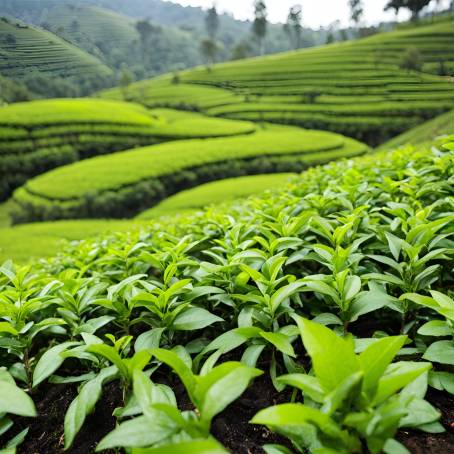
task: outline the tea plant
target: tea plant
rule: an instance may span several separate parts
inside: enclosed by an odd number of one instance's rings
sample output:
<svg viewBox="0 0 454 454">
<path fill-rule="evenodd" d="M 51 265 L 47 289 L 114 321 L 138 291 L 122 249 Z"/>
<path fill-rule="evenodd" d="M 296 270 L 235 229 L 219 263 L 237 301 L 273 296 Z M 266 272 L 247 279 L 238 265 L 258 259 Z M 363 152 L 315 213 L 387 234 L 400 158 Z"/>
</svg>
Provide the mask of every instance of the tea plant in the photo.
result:
<svg viewBox="0 0 454 454">
<path fill-rule="evenodd" d="M 405 389 L 408 385 L 430 369 L 430 363 L 398 362 L 391 365 L 394 357 L 406 342 L 406 336 L 388 337 L 376 340 L 357 356 L 354 351 L 353 339 L 339 337 L 326 327 L 298 317 L 297 321 L 304 345 L 312 361 L 313 375 L 301 374 L 292 374 L 279 377 L 278 381 L 302 390 L 306 404 L 290 403 L 268 408 L 258 413 L 251 422 L 258 424 L 265 424 L 272 429 L 290 438 L 298 451 L 325 449 L 335 449 L 339 452 L 362 452 L 361 440 L 365 441 L 370 452 L 375 453 L 396 449 L 396 440 L 385 446 L 392 439 L 398 428 L 404 426 L 426 428 L 432 432 L 444 429 L 435 423 L 440 415 L 423 397 L 425 392 L 423 387 Z"/>
</svg>

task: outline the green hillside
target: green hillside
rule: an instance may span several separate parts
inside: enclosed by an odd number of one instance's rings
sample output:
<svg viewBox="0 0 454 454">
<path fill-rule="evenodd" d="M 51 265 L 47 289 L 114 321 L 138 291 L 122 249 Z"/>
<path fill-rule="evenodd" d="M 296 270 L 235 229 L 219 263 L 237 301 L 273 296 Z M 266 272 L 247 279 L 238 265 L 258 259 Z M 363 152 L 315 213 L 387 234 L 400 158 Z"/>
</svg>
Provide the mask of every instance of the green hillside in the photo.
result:
<svg viewBox="0 0 454 454">
<path fill-rule="evenodd" d="M 25 24 L 17 20 L 10 20 L 3 18 L 0 21 L 0 73 L 5 76 L 20 80 L 31 73 L 35 73 L 66 78 L 82 79 L 87 77 L 100 78 L 106 78 L 112 76 L 112 70 L 95 57 L 49 32 L 40 28 Z"/>
<path fill-rule="evenodd" d="M 442 137 L 452 134 L 454 131 L 454 111 L 450 111 L 409 130 L 385 143 L 379 149 L 391 149 L 406 145 L 423 146 L 428 144 L 434 140 L 435 138 Z"/>
<path fill-rule="evenodd" d="M 207 206 L 222 204 L 257 194 L 269 189 L 274 189 L 287 183 L 296 174 L 272 174 L 241 177 L 217 181 L 201 185 L 193 189 L 183 191 L 166 199 L 155 207 L 145 211 L 134 220 L 85 220 L 46 222 L 26 224 L 10 227 L 9 212 L 12 208 L 12 203 L 0 204 L 0 263 L 11 258 L 17 263 L 26 263 L 38 258 L 54 256 L 58 252 L 67 247 L 68 241 L 82 240 L 97 235 L 129 230 L 136 228 L 145 228 L 148 224 L 147 220 L 155 219 L 161 216 L 176 216 L 180 214 L 202 209 Z"/>
<path fill-rule="evenodd" d="M 290 173 L 280 173 L 276 174 L 247 176 L 220 180 L 200 185 L 192 189 L 185 190 L 167 198 L 152 208 L 143 212 L 135 218 L 141 220 L 154 219 L 161 216 L 176 215 L 176 214 L 203 208 L 211 205 L 215 206 L 227 202 L 240 199 L 285 185 L 291 178 L 296 176 L 296 174 Z"/>
<path fill-rule="evenodd" d="M 173 111 L 169 109 L 149 111 L 141 105 L 116 101 L 85 98 L 79 99 L 35 101 L 14 104 L 0 108 L 0 200 L 4 199 L 17 187 L 32 177 L 55 167 L 97 155 L 170 140 L 200 137 L 218 137 L 252 133 L 256 127 L 248 122 L 211 118 L 195 113 Z"/>
<path fill-rule="evenodd" d="M 146 224 L 127 220 L 91 220 L 87 221 L 81 220 L 65 221 L 46 223 L 37 223 L 5 228 L 0 228 L 0 263 L 12 259 L 17 263 L 27 263 L 34 260 L 50 257 L 55 255 L 66 246 L 68 242 L 77 241 L 103 234 L 133 230 L 135 226 L 143 226 Z"/>
<path fill-rule="evenodd" d="M 180 86 L 173 85 L 171 76 L 137 83 L 130 90 L 131 97 L 149 106 L 162 105 L 197 109 L 214 116 L 289 124 L 318 129 L 326 129 L 345 134 L 375 145 L 454 107 L 454 86 L 452 79 L 435 75 L 440 58 L 449 72 L 454 60 L 454 22 L 449 17 L 436 23 L 376 35 L 369 38 L 265 57 L 217 65 L 211 71 L 201 68 L 180 73 Z M 408 50 L 418 48 L 423 64 L 423 73 L 401 69 L 399 66 Z M 120 96 L 119 90 L 105 91 L 102 96 L 116 98 Z M 215 99 L 213 89 L 218 91 Z"/>
<path fill-rule="evenodd" d="M 251 134 L 236 137 L 172 142 L 90 159 L 56 169 L 29 181 L 13 195 L 18 207 L 13 219 L 20 222 L 55 219 L 68 219 L 92 217 L 127 217 L 150 207 L 170 195 L 205 182 L 231 177 L 252 174 L 300 171 L 308 166 L 338 158 L 353 156 L 366 152 L 368 148 L 364 144 L 337 134 L 282 126 L 267 126 Z"/>
<path fill-rule="evenodd" d="M 119 68 L 123 65 L 128 65 L 129 69 L 139 73 L 142 78 L 145 67 L 141 71 L 137 68 L 141 63 L 145 65 L 148 74 L 167 72 L 171 69 L 176 68 L 181 69 L 201 64 L 202 60 L 198 47 L 198 43 L 190 33 L 174 27 L 154 25 L 152 35 L 146 51 L 146 59 L 140 41 L 140 37 L 135 27 L 136 19 L 122 15 L 112 10 L 89 5 L 60 4 L 47 10 L 44 20 L 44 24 L 48 29 L 97 57 L 113 68 Z"/>
</svg>

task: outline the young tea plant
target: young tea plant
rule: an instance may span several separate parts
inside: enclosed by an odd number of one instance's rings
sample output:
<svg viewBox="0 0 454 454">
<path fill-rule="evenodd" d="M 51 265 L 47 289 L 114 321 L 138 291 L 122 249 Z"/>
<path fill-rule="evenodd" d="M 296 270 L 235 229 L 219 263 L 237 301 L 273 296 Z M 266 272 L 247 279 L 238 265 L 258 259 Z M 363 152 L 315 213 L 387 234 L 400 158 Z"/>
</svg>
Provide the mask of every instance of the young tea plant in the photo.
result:
<svg viewBox="0 0 454 454">
<path fill-rule="evenodd" d="M 158 361 L 168 365 L 179 377 L 182 382 L 195 409 L 191 411 L 182 412 L 177 408 L 174 393 L 163 392 L 152 383 L 145 374 L 136 371 L 134 377 L 134 395 L 141 408 L 143 415 L 122 423 L 102 440 L 98 446 L 97 450 L 121 447 L 129 448 L 150 447 L 157 445 L 168 445 L 171 453 L 173 443 L 178 443 L 182 440 L 210 440 L 210 430 L 212 419 L 243 393 L 254 378 L 262 374 L 260 370 L 246 366 L 237 362 L 226 362 L 210 370 L 207 374 L 195 375 L 187 364 L 174 351 L 161 349 L 153 349 L 152 353 Z M 189 357 L 185 356 L 186 362 Z"/>
<path fill-rule="evenodd" d="M 421 376 L 426 375 L 431 366 L 427 363 L 403 362 L 391 363 L 406 341 L 406 336 L 388 337 L 376 340 L 359 355 L 355 354 L 353 338 L 341 338 L 328 328 L 300 317 L 296 317 L 304 345 L 312 361 L 313 375 L 303 374 L 291 374 L 277 378 L 283 383 L 302 390 L 305 403 L 291 403 L 274 406 L 260 411 L 251 422 L 255 424 L 265 424 L 271 429 L 289 438 L 299 452 L 322 449 L 345 453 L 361 453 L 363 440 L 371 453 L 389 452 L 399 444 L 393 438 L 399 427 L 417 427 L 433 431 L 444 430 L 436 422 L 441 415 L 423 398 L 426 387 L 423 382 L 418 382 L 416 388 L 409 385 Z"/>
</svg>

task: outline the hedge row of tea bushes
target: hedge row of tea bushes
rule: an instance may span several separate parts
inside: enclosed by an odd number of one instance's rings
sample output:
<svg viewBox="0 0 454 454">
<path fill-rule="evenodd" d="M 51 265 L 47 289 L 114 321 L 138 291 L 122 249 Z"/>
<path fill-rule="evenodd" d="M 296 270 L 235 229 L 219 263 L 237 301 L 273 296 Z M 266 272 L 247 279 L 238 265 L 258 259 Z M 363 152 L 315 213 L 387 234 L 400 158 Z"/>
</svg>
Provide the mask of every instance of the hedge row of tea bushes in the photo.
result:
<svg viewBox="0 0 454 454">
<path fill-rule="evenodd" d="M 404 442 L 408 434 L 429 433 L 431 445 L 449 449 L 449 439 L 444 433 L 451 421 L 440 420 L 440 413 L 430 400 L 436 390 L 445 402 L 454 391 L 454 358 L 453 243 L 454 142 L 420 151 L 405 149 L 336 162 L 310 169 L 288 185 L 241 203 L 151 224 L 142 230 L 84 241 L 48 262 L 20 268 L 7 261 L 0 268 L 0 392 L 1 442 L 12 447 L 22 442 L 22 453 L 38 449 L 52 452 L 63 439 L 65 448 L 78 448 L 94 425 L 86 426 L 86 417 L 97 408 L 106 416 L 106 401 L 118 396 L 110 433 L 98 440 L 97 451 L 125 448 L 134 453 L 213 453 L 240 452 L 249 448 L 247 438 L 240 435 L 224 437 L 225 447 L 213 437 L 215 416 L 229 433 L 231 421 L 223 417 L 229 404 L 240 421 L 251 402 L 240 396 L 258 380 L 271 383 L 278 395 L 249 420 L 260 434 L 267 454 L 321 452 L 389 454 L 410 452 L 395 437 Z M 44 407 L 39 405 L 43 389 L 58 397 L 59 390 L 73 389 L 76 395 L 60 424 L 55 423 L 52 434 L 43 435 Z M 285 437 L 277 440 L 269 431 Z"/>
<path fill-rule="evenodd" d="M 173 215 L 194 210 L 242 199 L 254 194 L 258 194 L 270 189 L 282 186 L 297 174 L 292 173 L 276 173 L 278 174 L 260 175 L 256 175 L 225 179 L 203 184 L 191 189 L 185 190 L 165 199 L 154 207 L 139 214 L 136 219 L 144 220 L 151 219 L 156 219 L 156 217 Z"/>
<path fill-rule="evenodd" d="M 268 189 L 282 186 L 297 174 L 277 174 L 246 176 L 212 182 L 179 193 L 164 200 L 155 207 L 141 213 L 134 221 L 128 220 L 78 220 L 46 222 L 23 224 L 12 227 L 10 225 L 9 212 L 13 209 L 11 202 L 0 205 L 0 263 L 12 258 L 16 263 L 24 264 L 37 259 L 53 256 L 69 241 L 81 240 L 109 232 L 123 231 L 146 225 L 149 220 L 164 216 L 174 216 L 178 214 L 193 212 L 208 206 L 218 205 L 247 197 L 254 194 L 258 194 Z"/>
<path fill-rule="evenodd" d="M 363 144 L 336 134 L 282 126 L 268 125 L 252 134 L 228 138 L 180 141 L 152 146 L 90 159 L 56 169 L 30 180 L 13 194 L 18 209 L 13 213 L 13 221 L 20 222 L 60 219 L 101 218 L 127 217 L 151 207 L 170 195 L 203 183 L 230 177 L 266 173 L 295 172 L 319 163 L 327 162 L 333 159 L 363 154 L 369 149 Z"/>
<path fill-rule="evenodd" d="M 43 29 L 26 24 L 16 19 L 0 18 L 0 40 L 1 46 L 0 73 L 5 76 L 13 78 L 19 78 L 27 75 L 34 71 L 41 73 L 50 73 L 56 76 L 69 77 L 74 76 L 79 78 L 81 75 L 105 78 L 113 75 L 112 70 L 97 58 L 53 34 Z"/>
<path fill-rule="evenodd" d="M 196 113 L 182 113 L 166 109 L 150 111 L 139 105 L 117 101 L 90 99 L 70 100 L 48 100 L 14 104 L 0 109 L 0 200 L 5 199 L 16 188 L 34 176 L 56 167 L 94 156 L 175 139 L 199 137 L 217 137 L 252 133 L 256 127 L 248 122 L 208 118 Z"/>
<path fill-rule="evenodd" d="M 212 115 L 257 121 L 265 121 L 333 131 L 351 136 L 374 146 L 454 107 L 454 93 L 452 79 L 439 76 L 434 67 L 443 64 L 446 69 L 454 60 L 454 25 L 451 16 L 437 23 L 380 34 L 369 38 L 253 59 L 216 65 L 209 71 L 203 68 L 183 72 L 177 76 L 167 76 L 134 84 L 129 88 L 128 97 L 150 106 L 161 105 L 200 110 Z M 417 48 L 424 64 L 419 72 L 399 68 L 408 49 Z M 116 98 L 123 96 L 118 88 L 103 92 L 102 96 Z"/>
<path fill-rule="evenodd" d="M 381 145 L 379 148 L 383 150 L 395 148 L 409 144 L 415 145 L 420 144 L 424 144 L 428 145 L 432 142 L 434 138 L 442 137 L 450 135 L 454 130 L 454 111 L 450 111 L 410 130 L 400 135 Z"/>
</svg>

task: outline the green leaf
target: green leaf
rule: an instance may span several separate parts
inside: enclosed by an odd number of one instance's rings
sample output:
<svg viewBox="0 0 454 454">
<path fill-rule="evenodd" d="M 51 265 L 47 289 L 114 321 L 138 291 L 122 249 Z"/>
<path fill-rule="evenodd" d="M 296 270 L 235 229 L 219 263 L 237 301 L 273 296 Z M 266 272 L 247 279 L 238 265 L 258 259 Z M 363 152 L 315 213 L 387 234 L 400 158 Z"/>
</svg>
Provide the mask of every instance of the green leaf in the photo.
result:
<svg viewBox="0 0 454 454">
<path fill-rule="evenodd" d="M 128 379 L 129 375 L 129 371 L 126 364 L 119 354 L 115 349 L 115 348 L 105 344 L 94 344 L 87 347 L 86 351 L 99 355 L 109 360 L 112 364 L 116 366 L 121 374 L 124 378 Z"/>
<path fill-rule="evenodd" d="M 388 439 L 385 443 L 385 444 L 383 448 L 383 452 L 386 454 L 412 454 L 407 450 L 405 446 L 400 443 L 396 440 L 392 439 Z"/>
<path fill-rule="evenodd" d="M 454 395 L 454 373 L 444 372 L 431 372 L 430 375 L 431 385 L 437 389 L 444 390 L 453 395 Z"/>
<path fill-rule="evenodd" d="M 228 454 L 228 451 L 223 448 L 217 441 L 212 438 L 204 440 L 193 440 L 173 443 L 171 444 L 165 444 L 161 446 L 153 448 L 135 448 L 132 450 L 132 454 Z"/>
<path fill-rule="evenodd" d="M 160 361 L 172 368 L 174 372 L 178 375 L 180 379 L 183 383 L 192 401 L 194 402 L 194 392 L 197 382 L 196 377 L 191 370 L 183 361 L 177 354 L 172 351 L 167 350 L 163 349 L 154 349 L 150 352 Z"/>
<path fill-rule="evenodd" d="M 106 381 L 115 377 L 118 371 L 115 365 L 102 370 L 95 378 L 89 381 L 82 386 L 78 395 L 71 403 L 66 413 L 64 422 L 65 444 L 65 450 L 69 449 L 72 445 L 77 434 L 80 430 L 86 418 L 86 416 L 92 413 L 96 404 L 100 398 L 102 393 L 102 387 Z"/>
<path fill-rule="evenodd" d="M 226 362 L 211 370 L 207 375 L 200 377 L 194 392 L 195 402 L 200 412 L 201 421 L 209 422 L 215 416 L 222 411 L 245 391 L 252 379 L 264 373 L 257 369 L 246 366 L 238 362 Z"/>
<path fill-rule="evenodd" d="M 293 374 L 289 374 L 278 377 L 277 380 L 279 382 L 296 388 L 301 390 L 306 397 L 306 395 L 313 400 L 320 403 L 324 400 L 325 396 L 324 392 L 319 382 L 316 377 L 311 376 L 304 374 L 300 374 L 297 373 Z"/>
<path fill-rule="evenodd" d="M 357 394 L 359 390 L 361 381 L 363 377 L 363 372 L 357 372 L 347 377 L 332 391 L 327 395 L 326 395 L 323 407 L 322 408 L 322 412 L 328 415 L 332 415 L 342 406 L 345 401 L 351 397 L 352 393 Z"/>
<path fill-rule="evenodd" d="M 327 415 L 323 413 L 318 409 L 309 407 L 301 404 L 293 404 L 289 403 L 270 407 L 260 411 L 255 415 L 251 421 L 252 424 L 260 424 L 265 425 L 271 428 L 276 428 L 280 426 L 299 428 L 309 423 L 314 425 L 323 433 L 330 437 L 341 440 L 345 440 L 345 436 L 340 427 Z"/>
<path fill-rule="evenodd" d="M 372 404 L 376 405 L 382 402 L 395 393 L 406 386 L 422 374 L 431 368 L 431 363 L 419 363 L 407 361 L 405 362 L 398 362 L 390 365 L 387 370 L 385 375 L 379 379 L 378 388 L 373 400 Z"/>
<path fill-rule="evenodd" d="M 426 323 L 418 329 L 418 334 L 426 336 L 442 337 L 452 335 L 454 334 L 454 329 L 449 326 L 447 322 L 440 320 L 433 320 Z"/>
<path fill-rule="evenodd" d="M 266 454 L 294 454 L 291 450 L 284 446 L 275 444 L 268 444 L 263 446 L 263 450 L 264 450 Z"/>
<path fill-rule="evenodd" d="M 433 362 L 435 362 L 443 364 L 454 365 L 454 342 L 451 340 L 444 340 L 442 341 L 438 341 L 431 344 L 424 354 L 423 359 Z"/>
<path fill-rule="evenodd" d="M 299 291 L 302 287 L 306 285 L 304 282 L 295 281 L 277 290 L 271 297 L 270 303 L 272 312 L 275 313 L 279 307 L 285 300 Z"/>
<path fill-rule="evenodd" d="M 303 341 L 305 347 L 311 359 L 315 374 L 325 392 L 329 392 L 335 389 L 337 385 L 353 373 L 359 371 L 359 363 L 354 351 L 354 344 L 340 337 L 328 328 L 297 316 L 295 316 Z"/>
<path fill-rule="evenodd" d="M 161 337 L 166 328 L 154 328 L 139 335 L 134 345 L 134 350 L 137 352 L 150 349 L 159 348 L 160 344 Z"/>
<path fill-rule="evenodd" d="M 407 407 L 408 412 L 407 415 L 402 418 L 400 422 L 400 427 L 416 427 L 434 422 L 439 420 L 441 413 L 437 410 L 428 402 L 423 399 L 419 398 L 413 398 Z"/>
<path fill-rule="evenodd" d="M 360 366 L 364 374 L 363 383 L 363 390 L 371 399 L 378 385 L 378 382 L 391 362 L 398 352 L 404 345 L 407 338 L 406 336 L 394 336 L 380 339 L 367 347 L 359 356 L 359 360 Z"/>
<path fill-rule="evenodd" d="M 190 331 L 204 328 L 213 324 L 214 323 L 224 321 L 223 319 L 211 313 L 206 309 L 195 307 L 193 307 L 188 309 L 177 315 L 173 322 L 172 326 L 173 330 Z"/>
<path fill-rule="evenodd" d="M 152 411 L 151 408 L 148 416 L 140 416 L 134 419 L 126 421 L 118 426 L 111 432 L 103 438 L 97 446 L 96 451 L 100 451 L 120 447 L 145 447 L 164 442 L 169 437 L 175 434 L 179 429 L 172 418 L 169 417 L 165 412 L 157 410 Z"/>
<path fill-rule="evenodd" d="M 356 321 L 359 317 L 363 315 L 377 310 L 388 305 L 394 299 L 376 287 L 371 290 L 363 293 L 358 296 L 353 302 L 350 306 L 349 311 L 349 321 L 352 322 Z"/>
<path fill-rule="evenodd" d="M 0 380 L 0 414 L 5 413 L 28 417 L 32 417 L 37 416 L 36 408 L 32 400 L 28 394 L 20 388 L 12 381 Z"/>
<path fill-rule="evenodd" d="M 33 387 L 37 386 L 46 379 L 54 373 L 63 363 L 65 358 L 60 355 L 72 347 L 81 344 L 77 342 L 65 342 L 55 346 L 46 351 L 41 357 L 36 365 L 33 375 Z"/>
<path fill-rule="evenodd" d="M 275 346 L 278 350 L 287 355 L 291 357 L 296 357 L 296 356 L 289 337 L 281 333 L 265 332 L 261 332 L 260 335 L 269 342 Z"/>
<path fill-rule="evenodd" d="M 17 336 L 19 333 L 13 326 L 11 323 L 7 322 L 0 322 L 0 333 L 6 333 L 11 334 L 15 336 Z"/>
</svg>

